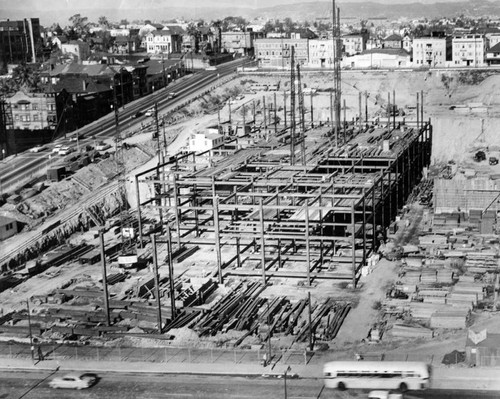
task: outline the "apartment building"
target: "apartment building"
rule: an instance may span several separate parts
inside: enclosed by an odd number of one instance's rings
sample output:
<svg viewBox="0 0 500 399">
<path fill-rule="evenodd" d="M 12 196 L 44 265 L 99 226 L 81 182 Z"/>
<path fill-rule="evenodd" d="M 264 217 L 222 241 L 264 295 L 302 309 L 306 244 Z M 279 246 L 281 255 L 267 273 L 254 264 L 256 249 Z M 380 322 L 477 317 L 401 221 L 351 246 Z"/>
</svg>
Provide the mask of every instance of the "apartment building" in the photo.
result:
<svg viewBox="0 0 500 399">
<path fill-rule="evenodd" d="M 450 60 L 451 52 L 451 38 L 443 36 L 439 37 L 435 36 L 426 36 L 426 37 L 413 38 L 413 64 L 418 67 L 422 66 L 435 67 L 445 67 Z"/>
<path fill-rule="evenodd" d="M 47 93 L 27 93 L 19 91 L 12 96 L 5 98 L 7 112 L 10 114 L 6 121 L 7 123 L 7 129 L 35 130 L 48 129 L 54 129 L 57 123 L 56 104 L 56 98 L 55 94 Z"/>
<path fill-rule="evenodd" d="M 308 64 L 309 60 L 309 39 L 297 38 L 266 38 L 264 39 L 256 39 L 254 43 L 255 49 L 255 55 L 259 62 L 259 65 L 264 68 L 268 68 L 289 69 L 291 65 L 291 57 L 292 47 L 294 47 L 295 57 L 295 64 L 304 65 Z"/>
<path fill-rule="evenodd" d="M 485 36 L 480 34 L 464 34 L 460 35 L 454 36 L 452 40 L 452 60 L 454 66 L 475 66 L 473 67 L 485 66 L 486 40 Z"/>
<path fill-rule="evenodd" d="M 334 68 L 334 44 L 332 39 L 313 39 L 309 41 L 309 66 L 316 68 Z"/>
</svg>

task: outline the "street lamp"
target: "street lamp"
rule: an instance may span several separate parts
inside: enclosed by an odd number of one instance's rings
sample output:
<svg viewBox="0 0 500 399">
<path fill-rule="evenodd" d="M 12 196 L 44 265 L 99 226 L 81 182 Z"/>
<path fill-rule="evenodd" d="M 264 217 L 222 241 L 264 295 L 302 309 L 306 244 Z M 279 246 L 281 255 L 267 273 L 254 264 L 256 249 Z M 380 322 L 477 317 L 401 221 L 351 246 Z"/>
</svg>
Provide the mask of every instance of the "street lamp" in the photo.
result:
<svg viewBox="0 0 500 399">
<path fill-rule="evenodd" d="M 288 366 L 284 373 L 284 398 L 287 399 L 287 373 L 291 371 L 291 367 L 289 366 Z"/>
</svg>

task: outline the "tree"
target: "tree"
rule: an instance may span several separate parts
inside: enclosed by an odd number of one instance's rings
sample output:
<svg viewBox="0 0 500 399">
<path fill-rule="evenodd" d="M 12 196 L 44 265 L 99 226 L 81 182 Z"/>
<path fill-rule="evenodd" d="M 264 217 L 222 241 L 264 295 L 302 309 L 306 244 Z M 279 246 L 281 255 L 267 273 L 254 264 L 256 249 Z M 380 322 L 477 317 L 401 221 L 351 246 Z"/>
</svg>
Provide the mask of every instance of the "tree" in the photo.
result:
<svg viewBox="0 0 500 399">
<path fill-rule="evenodd" d="M 80 37 L 84 38 L 89 35 L 89 26 L 88 19 L 87 17 L 83 17 L 79 14 L 75 14 L 69 18 L 69 20 L 72 24 L 70 28 L 75 32 L 78 37 Z"/>
<path fill-rule="evenodd" d="M 104 28 L 108 28 L 110 24 L 109 23 L 108 19 L 104 16 L 100 16 L 102 17 L 99 17 L 98 22 L 99 25 Z"/>
<path fill-rule="evenodd" d="M 217 33 L 217 47 L 216 51 L 217 53 L 221 53 L 222 51 L 222 22 L 219 18 L 218 20 L 212 22 L 212 25 L 215 29 Z"/>
<path fill-rule="evenodd" d="M 195 24 L 191 22 L 188 26 L 186 30 L 189 36 L 191 37 L 193 44 L 192 48 L 194 48 L 194 52 L 198 54 L 199 48 L 199 43 L 201 35 L 199 28 Z"/>
<path fill-rule="evenodd" d="M 122 25 L 126 27 L 130 24 L 129 23 L 127 19 L 122 19 L 120 22 L 120 26 L 122 26 Z"/>
<path fill-rule="evenodd" d="M 291 18 L 287 17 L 286 17 L 283 22 L 283 27 L 286 32 L 289 32 L 294 29 L 294 23 Z"/>
</svg>

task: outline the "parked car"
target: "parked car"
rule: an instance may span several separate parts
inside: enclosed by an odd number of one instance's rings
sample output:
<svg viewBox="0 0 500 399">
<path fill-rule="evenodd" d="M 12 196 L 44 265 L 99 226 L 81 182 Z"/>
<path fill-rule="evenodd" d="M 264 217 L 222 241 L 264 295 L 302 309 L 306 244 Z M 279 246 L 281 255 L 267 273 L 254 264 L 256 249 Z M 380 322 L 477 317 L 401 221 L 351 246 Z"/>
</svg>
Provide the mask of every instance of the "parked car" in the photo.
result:
<svg viewBox="0 0 500 399">
<path fill-rule="evenodd" d="M 82 374 L 69 374 L 62 377 L 57 377 L 53 379 L 49 382 L 49 386 L 56 389 L 60 388 L 71 389 L 84 389 L 89 388 L 94 385 L 97 381 L 97 375 L 89 373 Z"/>
<path fill-rule="evenodd" d="M 60 147 L 58 151 L 58 155 L 67 155 L 71 153 L 73 151 L 71 147 L 65 146 L 64 147 Z"/>
<path fill-rule="evenodd" d="M 154 115 L 155 109 L 153 108 L 149 109 L 148 109 L 145 114 L 145 115 L 149 117 Z"/>
<path fill-rule="evenodd" d="M 138 118 L 144 115 L 145 114 L 141 111 L 137 111 L 133 116 L 132 114 L 132 118 Z"/>
<path fill-rule="evenodd" d="M 38 145 L 34 147 L 29 150 L 29 152 L 36 153 L 40 152 L 41 151 L 45 150 L 48 148 L 44 145 Z"/>
<path fill-rule="evenodd" d="M 167 97 L 170 98 L 174 98 L 178 95 L 177 94 L 176 92 L 171 92 L 167 94 Z"/>
<path fill-rule="evenodd" d="M 217 67 L 213 66 L 210 66 L 206 68 L 204 69 L 208 71 L 213 71 L 217 70 Z"/>
<path fill-rule="evenodd" d="M 98 151 L 104 151 L 112 147 L 111 146 L 111 145 L 107 143 L 104 142 L 100 142 L 96 144 L 95 149 Z"/>
</svg>

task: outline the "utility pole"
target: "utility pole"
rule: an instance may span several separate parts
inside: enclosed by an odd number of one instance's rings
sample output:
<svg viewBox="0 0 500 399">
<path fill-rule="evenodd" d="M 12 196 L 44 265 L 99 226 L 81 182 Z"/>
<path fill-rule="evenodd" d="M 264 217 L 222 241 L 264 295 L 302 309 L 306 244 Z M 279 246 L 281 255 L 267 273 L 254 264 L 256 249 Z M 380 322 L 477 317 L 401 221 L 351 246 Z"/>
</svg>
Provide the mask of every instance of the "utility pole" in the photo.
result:
<svg viewBox="0 0 500 399">
<path fill-rule="evenodd" d="M 295 53 L 294 55 L 295 47 L 291 45 L 291 68 L 290 79 L 291 95 L 290 99 L 291 103 L 290 107 L 291 113 L 291 121 L 290 142 L 290 165 L 295 165 L 295 135 L 296 129 L 295 106 Z"/>
<path fill-rule="evenodd" d="M 162 335 L 162 327 L 161 304 L 160 297 L 159 282 L 158 267 L 157 252 L 157 248 L 156 235 L 152 233 L 151 240 L 152 238 L 153 254 L 154 277 L 155 287 L 155 293 L 157 308 L 157 313 L 158 333 Z M 174 292 L 172 290 L 171 295 L 174 295 Z"/>
</svg>

